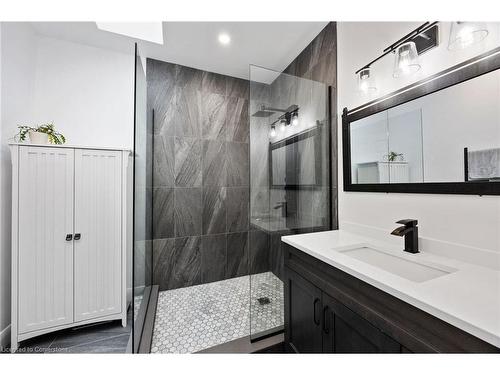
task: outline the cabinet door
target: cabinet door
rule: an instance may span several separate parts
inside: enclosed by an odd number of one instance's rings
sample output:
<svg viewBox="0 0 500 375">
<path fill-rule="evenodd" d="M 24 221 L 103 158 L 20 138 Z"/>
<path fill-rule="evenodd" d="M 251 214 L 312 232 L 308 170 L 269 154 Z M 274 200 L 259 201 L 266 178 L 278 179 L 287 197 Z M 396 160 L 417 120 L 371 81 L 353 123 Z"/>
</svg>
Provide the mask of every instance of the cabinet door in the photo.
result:
<svg viewBox="0 0 500 375">
<path fill-rule="evenodd" d="M 321 290 L 291 270 L 287 268 L 286 272 L 285 295 L 286 306 L 285 315 L 286 339 L 288 344 L 295 350 L 300 353 L 318 353 L 322 352 L 321 315 L 322 308 L 321 297 Z"/>
<path fill-rule="evenodd" d="M 334 353 L 399 353 L 401 350 L 401 345 L 360 316 L 328 295 L 323 293 L 323 348 L 325 352 Z"/>
<path fill-rule="evenodd" d="M 116 151 L 88 150 L 75 150 L 75 281 L 75 321 L 81 321 L 113 314 L 121 312 L 121 298 L 122 240 L 121 236 L 122 194 L 121 153 Z"/>
<path fill-rule="evenodd" d="M 19 148 L 18 253 L 18 333 L 24 333 L 66 324 L 73 322 L 73 241 L 66 241 L 66 236 L 73 233 L 73 171 L 74 151 L 70 149 L 45 147 L 23 147 Z"/>
</svg>

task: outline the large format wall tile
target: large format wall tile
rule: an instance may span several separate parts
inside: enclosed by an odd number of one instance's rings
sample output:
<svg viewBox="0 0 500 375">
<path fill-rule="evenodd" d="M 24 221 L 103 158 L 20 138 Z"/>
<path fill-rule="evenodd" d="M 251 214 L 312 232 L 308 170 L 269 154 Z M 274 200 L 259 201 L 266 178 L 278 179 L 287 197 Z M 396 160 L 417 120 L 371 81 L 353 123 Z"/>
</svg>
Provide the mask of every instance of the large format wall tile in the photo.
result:
<svg viewBox="0 0 500 375">
<path fill-rule="evenodd" d="M 269 270 L 269 262 L 270 240 L 269 236 L 266 232 L 259 230 L 250 230 L 249 235 L 250 246 L 249 247 L 249 259 L 250 273 L 253 274 L 258 273 L 265 272 Z"/>
<path fill-rule="evenodd" d="M 154 264 L 153 279 L 153 283 L 159 285 L 161 290 L 165 290 L 195 285 L 201 283 L 201 257 L 200 248 L 201 242 L 200 237 L 183 237 L 185 238 L 155 240 L 153 246 L 153 260 Z"/>
<path fill-rule="evenodd" d="M 225 279 L 226 259 L 226 237 L 225 233 L 220 235 L 211 235 L 202 237 L 201 257 L 202 283 L 206 283 Z"/>
<path fill-rule="evenodd" d="M 174 137 L 159 135 L 154 136 L 154 154 L 153 177 L 153 183 L 154 187 L 174 187 L 174 152 L 175 148 L 174 143 Z"/>
<path fill-rule="evenodd" d="M 153 108 L 155 112 L 155 134 L 174 135 L 174 129 L 172 120 L 172 111 L 170 111 L 175 102 L 175 92 L 174 88 L 175 74 L 175 66 L 170 64 L 155 60 L 147 59 L 147 97 L 148 119 Z"/>
<path fill-rule="evenodd" d="M 227 234 L 227 257 L 226 278 L 231 278 L 236 277 L 243 276 L 248 274 L 248 231 L 238 233 L 231 233 Z"/>
<path fill-rule="evenodd" d="M 175 188 L 174 200 L 175 236 L 177 237 L 201 235 L 202 196 L 201 188 Z"/>
<path fill-rule="evenodd" d="M 249 187 L 228 187 L 226 192 L 227 198 L 226 200 L 227 204 L 227 232 L 240 232 L 248 230 L 249 220 Z"/>
<path fill-rule="evenodd" d="M 177 86 L 175 87 L 176 93 L 175 108 L 172 109 L 174 116 L 172 120 L 174 123 L 175 135 L 185 137 L 194 137 L 198 138 L 201 136 L 202 124 L 202 114 L 201 110 L 204 100 L 200 91 L 189 88 L 181 88 Z"/>
<path fill-rule="evenodd" d="M 202 82 L 201 87 L 202 91 L 222 95 L 226 95 L 226 76 L 220 74 L 203 71 L 202 76 Z"/>
<path fill-rule="evenodd" d="M 227 145 L 227 186 L 249 186 L 249 149 L 248 144 L 228 142 Z"/>
<path fill-rule="evenodd" d="M 201 140 L 192 138 L 176 137 L 175 140 L 175 187 L 196 187 L 201 186 L 202 179 L 201 162 Z"/>
<path fill-rule="evenodd" d="M 226 143 L 219 141 L 203 140 L 202 160 L 203 175 L 202 180 L 203 186 L 226 186 Z"/>
<path fill-rule="evenodd" d="M 174 188 L 153 188 L 153 238 L 157 239 L 162 238 L 168 238 L 174 236 Z"/>
<path fill-rule="evenodd" d="M 226 188 L 222 187 L 203 187 L 203 203 L 202 226 L 202 234 L 209 234 L 226 233 Z"/>
<path fill-rule="evenodd" d="M 248 80 L 241 79 L 232 77 L 226 76 L 226 96 L 231 97 L 243 98 L 244 99 L 249 100 L 250 92 L 250 85 Z"/>
<path fill-rule="evenodd" d="M 229 141 L 249 143 L 249 115 L 248 100 L 236 97 L 229 97 L 227 105 L 226 132 L 226 139 Z"/>
<path fill-rule="evenodd" d="M 202 137 L 205 139 L 225 140 L 227 103 L 226 96 L 213 93 L 202 93 L 203 97 L 200 105 L 201 111 L 202 133 Z"/>
</svg>

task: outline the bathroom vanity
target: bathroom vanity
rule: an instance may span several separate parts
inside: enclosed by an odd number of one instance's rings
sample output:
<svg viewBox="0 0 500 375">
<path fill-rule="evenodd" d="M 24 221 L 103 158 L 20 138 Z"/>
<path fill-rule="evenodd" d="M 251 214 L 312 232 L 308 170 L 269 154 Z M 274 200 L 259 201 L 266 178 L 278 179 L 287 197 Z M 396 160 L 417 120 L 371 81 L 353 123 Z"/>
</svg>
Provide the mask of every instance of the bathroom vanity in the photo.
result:
<svg viewBox="0 0 500 375">
<path fill-rule="evenodd" d="M 282 237 L 286 275 L 285 286 L 285 341 L 289 350 L 299 353 L 480 353 L 500 352 L 500 271 L 426 253 L 414 254 L 403 253 L 402 248 L 341 230 Z"/>
</svg>

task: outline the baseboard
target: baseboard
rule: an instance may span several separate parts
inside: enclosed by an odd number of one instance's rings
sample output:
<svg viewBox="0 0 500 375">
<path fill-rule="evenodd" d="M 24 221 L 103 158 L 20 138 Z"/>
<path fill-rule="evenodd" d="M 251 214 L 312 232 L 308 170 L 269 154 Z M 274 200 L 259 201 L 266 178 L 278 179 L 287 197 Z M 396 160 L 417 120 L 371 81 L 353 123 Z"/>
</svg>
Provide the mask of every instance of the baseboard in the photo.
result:
<svg viewBox="0 0 500 375">
<path fill-rule="evenodd" d="M 0 353 L 4 351 L 5 348 L 10 347 L 10 341 L 11 325 L 8 325 L 7 327 L 3 329 L 0 333 Z"/>
</svg>

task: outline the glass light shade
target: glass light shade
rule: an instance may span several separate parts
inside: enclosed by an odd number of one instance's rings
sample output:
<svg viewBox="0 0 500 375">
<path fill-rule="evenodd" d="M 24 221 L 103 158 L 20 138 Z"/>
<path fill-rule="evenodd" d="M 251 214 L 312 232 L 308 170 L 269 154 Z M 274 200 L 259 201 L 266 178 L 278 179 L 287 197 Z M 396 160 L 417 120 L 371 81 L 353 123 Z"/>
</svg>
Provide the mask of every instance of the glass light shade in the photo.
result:
<svg viewBox="0 0 500 375">
<path fill-rule="evenodd" d="M 451 25 L 450 36 L 448 46 L 448 50 L 454 50 L 463 49 L 480 42 L 486 38 L 489 33 L 486 23 L 478 22 L 453 22 Z"/>
<path fill-rule="evenodd" d="M 413 74 L 421 68 L 418 57 L 416 46 L 414 42 L 410 41 L 402 44 L 396 48 L 395 55 L 395 59 L 393 75 L 396 78 L 405 75 Z"/>
<path fill-rule="evenodd" d="M 360 71 L 358 75 L 358 87 L 361 92 L 366 93 L 373 92 L 377 90 L 374 80 L 371 73 L 371 68 L 365 68 Z"/>
<path fill-rule="evenodd" d="M 276 136 L 276 132 L 275 127 L 276 126 L 272 125 L 270 130 L 269 135 L 272 139 L 273 138 Z"/>
<path fill-rule="evenodd" d="M 292 118 L 291 123 L 293 126 L 297 126 L 299 123 L 298 112 L 295 112 L 292 114 Z"/>
<path fill-rule="evenodd" d="M 286 128 L 286 120 L 284 119 L 283 118 L 280 122 L 279 128 L 281 132 L 285 132 Z"/>
</svg>

